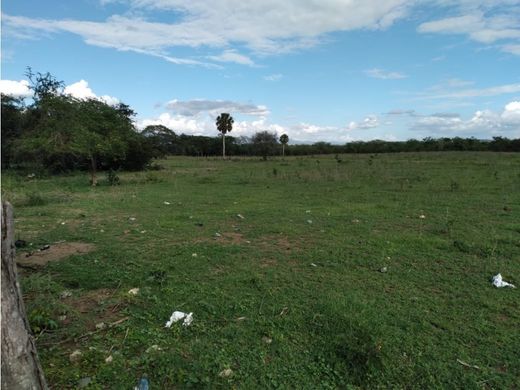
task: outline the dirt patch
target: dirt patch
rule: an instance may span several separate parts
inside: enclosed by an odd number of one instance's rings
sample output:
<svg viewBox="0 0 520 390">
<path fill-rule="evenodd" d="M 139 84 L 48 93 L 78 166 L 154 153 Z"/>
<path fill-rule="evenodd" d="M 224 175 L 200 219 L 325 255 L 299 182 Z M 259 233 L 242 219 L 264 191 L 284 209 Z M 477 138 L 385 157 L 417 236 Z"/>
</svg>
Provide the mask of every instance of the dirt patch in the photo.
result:
<svg viewBox="0 0 520 390">
<path fill-rule="evenodd" d="M 115 321 L 120 317 L 119 313 L 123 307 L 123 303 L 114 297 L 114 290 L 106 289 L 98 289 L 85 292 L 82 296 L 74 296 L 64 299 L 64 303 L 68 305 L 71 309 L 73 311 L 86 320 L 87 328 L 92 329 L 101 322 L 108 324 Z"/>
<path fill-rule="evenodd" d="M 263 268 L 272 267 L 277 265 L 277 260 L 273 259 L 262 259 L 260 262 L 260 267 Z"/>
<path fill-rule="evenodd" d="M 260 245 L 264 247 L 269 247 L 269 249 L 276 248 L 276 249 L 288 251 L 293 250 L 301 250 L 304 246 L 303 240 L 301 239 L 297 241 L 289 241 L 287 236 L 274 235 L 270 235 L 261 237 L 260 241 Z"/>
<path fill-rule="evenodd" d="M 48 262 L 60 260 L 72 255 L 78 255 L 88 253 L 95 249 L 95 245 L 89 243 L 73 242 L 63 242 L 65 243 L 51 244 L 48 249 L 43 250 L 39 250 L 35 252 L 21 253 L 17 255 L 17 265 L 24 267 L 44 267 Z"/>
</svg>

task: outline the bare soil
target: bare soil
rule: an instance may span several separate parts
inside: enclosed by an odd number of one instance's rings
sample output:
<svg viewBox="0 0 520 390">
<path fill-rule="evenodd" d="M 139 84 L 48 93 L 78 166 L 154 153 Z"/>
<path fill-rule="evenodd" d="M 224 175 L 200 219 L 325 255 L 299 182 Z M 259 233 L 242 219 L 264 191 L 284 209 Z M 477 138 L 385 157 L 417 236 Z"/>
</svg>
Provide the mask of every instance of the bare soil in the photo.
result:
<svg viewBox="0 0 520 390">
<path fill-rule="evenodd" d="M 49 262 L 61 260 L 72 255 L 79 255 L 91 252 L 91 251 L 95 250 L 95 245 L 89 243 L 73 242 L 63 242 L 65 243 L 51 244 L 49 249 L 44 250 L 40 250 L 33 252 L 29 252 L 19 253 L 17 256 L 17 265 L 24 267 L 35 267 L 33 268 L 43 267 Z"/>
</svg>

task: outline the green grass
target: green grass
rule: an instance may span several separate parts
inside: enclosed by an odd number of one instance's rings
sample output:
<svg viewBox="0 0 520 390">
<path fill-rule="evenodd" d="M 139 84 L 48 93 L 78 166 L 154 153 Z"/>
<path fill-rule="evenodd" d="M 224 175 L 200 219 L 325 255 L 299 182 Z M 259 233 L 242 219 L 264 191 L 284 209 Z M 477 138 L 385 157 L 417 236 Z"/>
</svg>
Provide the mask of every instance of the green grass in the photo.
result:
<svg viewBox="0 0 520 390">
<path fill-rule="evenodd" d="M 28 309 L 39 328 L 57 322 L 58 327 L 38 334 L 37 345 L 49 383 L 55 388 L 74 388 L 80 378 L 92 377 L 90 388 L 129 389 L 146 373 L 154 389 L 215 387 L 220 388 L 466 388 L 517 388 L 520 379 L 519 290 L 493 288 L 489 279 L 500 271 L 505 279 L 520 286 L 520 154 L 483 153 L 429 153 L 382 155 L 341 155 L 341 164 L 331 155 L 280 160 L 171 158 L 160 162 L 166 169 L 160 171 L 119 174 L 121 185 L 89 188 L 87 174 L 30 179 L 3 172 L 3 195 L 15 205 L 17 236 L 37 245 L 63 240 L 93 243 L 97 250 L 81 256 L 71 256 L 35 272 L 24 272 L 22 283 Z M 191 327 L 163 327 L 174 309 L 195 313 Z M 109 329 L 90 333 L 98 321 L 114 322 L 125 317 L 129 319 Z M 77 364 L 69 363 L 69 354 L 79 348 L 84 358 Z M 228 367 L 234 371 L 230 378 L 221 378 L 218 374 Z M 127 290 L 140 287 L 139 296 L 128 296 Z M 63 290 L 72 291 L 72 298 L 58 297 Z M 480 367 L 470 369 L 456 360 Z M 87 312 L 79 307 L 90 301 Z M 161 350 L 146 350 L 156 344 Z M 114 361 L 104 363 L 110 354 Z"/>
</svg>

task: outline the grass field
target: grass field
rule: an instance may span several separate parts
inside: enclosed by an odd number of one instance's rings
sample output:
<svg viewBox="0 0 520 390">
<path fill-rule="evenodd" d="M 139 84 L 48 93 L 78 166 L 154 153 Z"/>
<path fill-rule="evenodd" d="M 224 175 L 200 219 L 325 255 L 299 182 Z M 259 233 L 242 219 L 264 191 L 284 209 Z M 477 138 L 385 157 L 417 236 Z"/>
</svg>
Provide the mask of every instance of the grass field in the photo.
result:
<svg viewBox="0 0 520 390">
<path fill-rule="evenodd" d="M 87 174 L 31 179 L 3 172 L 2 195 L 15 205 L 17 237 L 31 242 L 34 249 L 50 243 L 49 253 L 67 243 L 91 243 L 88 253 L 71 255 L 37 270 L 23 269 L 22 287 L 47 379 L 54 389 L 75 388 L 81 378 L 90 378 L 90 389 L 130 389 L 144 373 L 150 377 L 151 389 L 196 388 L 414 388 L 517 389 L 520 382 L 520 290 L 493 288 L 489 279 L 499 271 L 507 281 L 520 285 L 520 154 L 468 153 L 413 154 L 320 156 L 281 160 L 176 158 L 159 161 L 164 170 L 120 174 L 121 185 L 89 188 Z M 173 310 L 193 312 L 193 325 L 164 327 Z M 68 356 L 77 349 L 83 353 L 79 362 L 71 363 Z M 131 288 L 140 288 L 136 296 L 127 293 Z M 112 325 L 100 330 L 101 322 Z"/>
</svg>

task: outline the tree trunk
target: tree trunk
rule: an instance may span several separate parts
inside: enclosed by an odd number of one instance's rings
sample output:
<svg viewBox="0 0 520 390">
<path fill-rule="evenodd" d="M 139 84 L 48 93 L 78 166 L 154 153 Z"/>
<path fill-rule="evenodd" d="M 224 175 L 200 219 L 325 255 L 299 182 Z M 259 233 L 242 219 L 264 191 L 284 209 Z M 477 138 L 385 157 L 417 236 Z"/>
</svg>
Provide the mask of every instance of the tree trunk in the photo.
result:
<svg viewBox="0 0 520 390">
<path fill-rule="evenodd" d="M 97 164 L 95 156 L 91 156 L 91 168 L 90 170 L 91 178 L 90 182 L 93 187 L 97 186 L 97 178 L 96 176 Z"/>
<path fill-rule="evenodd" d="M 225 158 L 225 133 L 222 133 L 223 147 L 223 158 Z"/>
<path fill-rule="evenodd" d="M 284 154 L 285 156 L 284 151 L 285 144 L 282 143 L 282 156 L 284 159 Z"/>
<path fill-rule="evenodd" d="M 1 211 L 2 242 L 1 255 L 1 389 L 7 389 L 37 390 L 48 389 L 38 357 L 34 340 L 30 332 L 30 327 L 26 315 L 19 283 L 15 260 L 13 211 L 12 206 L 7 202 L 2 202 Z"/>
</svg>

